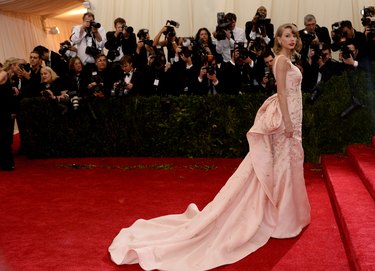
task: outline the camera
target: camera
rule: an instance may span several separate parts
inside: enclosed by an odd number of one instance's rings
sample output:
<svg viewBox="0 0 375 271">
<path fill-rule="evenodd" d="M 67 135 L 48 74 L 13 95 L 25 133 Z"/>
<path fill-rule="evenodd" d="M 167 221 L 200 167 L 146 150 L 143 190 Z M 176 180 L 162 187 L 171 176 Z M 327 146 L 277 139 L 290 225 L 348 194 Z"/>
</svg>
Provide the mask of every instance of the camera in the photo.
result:
<svg viewBox="0 0 375 271">
<path fill-rule="evenodd" d="M 216 71 L 214 63 L 214 56 L 212 55 L 207 55 L 206 58 L 207 65 L 205 69 L 207 70 L 207 74 L 210 75 L 214 75 L 215 73 L 215 69 Z"/>
<path fill-rule="evenodd" d="M 312 41 L 316 38 L 316 33 L 314 32 L 310 32 L 305 29 L 306 30 L 303 30 L 301 35 L 301 39 L 304 44 L 306 44 L 310 45 Z"/>
<path fill-rule="evenodd" d="M 85 53 L 95 58 L 95 57 L 101 53 L 101 50 L 97 48 L 94 46 L 87 46 L 85 50 Z"/>
<path fill-rule="evenodd" d="M 74 95 L 70 100 L 73 108 L 74 110 L 78 110 L 79 106 L 79 102 L 81 98 L 76 95 Z"/>
<path fill-rule="evenodd" d="M 60 55 L 65 55 L 65 54 L 69 49 L 70 46 L 71 48 L 71 43 L 67 40 L 64 41 L 60 43 L 60 47 L 59 51 L 58 51 Z"/>
<path fill-rule="evenodd" d="M 372 6 L 362 9 L 361 12 L 360 12 L 362 16 L 361 21 L 363 26 L 366 27 L 368 32 L 367 37 L 368 40 L 373 40 L 375 37 L 375 7 Z"/>
<path fill-rule="evenodd" d="M 96 28 L 100 28 L 101 26 L 101 24 L 97 22 L 93 21 L 91 21 L 90 24 L 90 26 Z"/>
<path fill-rule="evenodd" d="M 114 59 L 120 55 L 120 54 L 119 50 L 115 49 L 113 50 L 109 50 L 107 54 L 107 56 L 108 60 L 109 60 L 113 61 Z"/>
<path fill-rule="evenodd" d="M 104 95 L 104 83 L 102 78 L 98 75 L 97 71 L 93 71 L 91 75 L 91 82 L 95 82 L 96 84 L 93 88 L 94 96 L 99 96 Z"/>
<path fill-rule="evenodd" d="M 191 57 L 192 55 L 192 47 L 194 43 L 194 38 L 190 37 L 186 37 L 182 38 L 182 43 L 180 55 L 184 55 L 186 57 Z"/>
<path fill-rule="evenodd" d="M 237 49 L 239 53 L 239 59 L 243 60 L 249 57 L 249 52 L 246 48 L 244 42 L 235 42 L 234 45 L 234 50 L 236 50 Z"/>
<path fill-rule="evenodd" d="M 258 37 L 253 40 L 250 40 L 249 43 L 248 48 L 249 48 L 248 52 L 249 56 L 252 60 L 255 60 L 257 57 L 258 56 L 262 55 L 266 50 L 267 49 L 267 45 L 263 39 L 259 37 Z"/>
<path fill-rule="evenodd" d="M 134 32 L 134 28 L 130 26 L 128 26 L 125 24 L 124 23 L 122 27 L 123 31 L 124 31 L 130 34 L 132 34 Z"/>
<path fill-rule="evenodd" d="M 334 43 L 341 43 L 345 42 L 346 38 L 346 33 L 342 31 L 343 28 L 341 24 L 342 24 L 342 21 L 338 21 L 340 22 L 336 22 L 331 25 L 333 33 L 334 33 L 333 40 Z"/>
<path fill-rule="evenodd" d="M 353 53 L 352 53 L 347 45 L 348 44 L 343 44 L 340 49 L 341 51 L 342 57 L 345 59 L 349 59 L 347 58 L 353 57 Z"/>
<path fill-rule="evenodd" d="M 123 80 L 119 80 L 116 84 L 115 82 L 115 86 L 111 91 L 111 96 L 114 97 L 120 97 L 128 94 L 128 89 L 126 89 L 127 85 L 127 83 Z"/>
<path fill-rule="evenodd" d="M 149 30 L 147 29 L 140 29 L 137 34 L 137 36 L 141 42 L 142 41 L 145 45 L 153 46 L 153 41 L 149 39 Z"/>
<path fill-rule="evenodd" d="M 375 17 L 375 8 L 373 7 L 368 7 L 361 10 L 360 13 L 362 16 L 361 21 L 363 26 L 368 26 L 372 23 L 370 22 L 374 22 L 375 20 L 374 15 Z"/>
<path fill-rule="evenodd" d="M 217 24 L 215 32 L 216 32 L 215 38 L 219 41 L 221 40 L 225 40 L 227 36 L 226 31 L 231 29 L 229 29 L 229 26 L 233 23 L 225 19 L 225 14 L 224 12 L 220 12 L 218 13 L 217 14 Z"/>
<path fill-rule="evenodd" d="M 175 37 L 176 35 L 175 28 L 179 28 L 180 24 L 178 22 L 171 20 L 167 20 L 166 24 L 167 30 L 163 32 L 164 35 L 168 37 Z"/>
<path fill-rule="evenodd" d="M 271 20 L 266 18 L 264 15 L 259 13 L 258 11 L 256 14 L 256 15 L 258 18 L 257 17 L 257 22 L 256 22 L 258 27 L 264 26 L 270 24 L 270 22 Z"/>
</svg>

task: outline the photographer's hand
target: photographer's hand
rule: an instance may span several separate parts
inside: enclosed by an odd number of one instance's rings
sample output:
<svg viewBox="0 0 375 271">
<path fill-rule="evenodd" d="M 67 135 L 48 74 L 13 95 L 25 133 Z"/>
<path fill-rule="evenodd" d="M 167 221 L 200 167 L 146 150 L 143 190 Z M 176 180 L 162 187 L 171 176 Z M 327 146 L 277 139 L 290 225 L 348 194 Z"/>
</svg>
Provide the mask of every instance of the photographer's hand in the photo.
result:
<svg viewBox="0 0 375 271">
<path fill-rule="evenodd" d="M 91 89 L 97 85 L 97 83 L 95 82 L 91 82 L 93 83 L 89 83 L 87 87 L 89 89 Z"/>
<path fill-rule="evenodd" d="M 216 85 L 218 84 L 218 80 L 215 72 L 214 74 L 210 75 L 211 74 L 207 74 L 207 78 L 211 81 L 212 81 L 213 85 L 217 86 Z"/>
<path fill-rule="evenodd" d="M 31 70 L 27 72 L 25 69 L 18 68 L 18 72 L 17 72 L 19 77 L 22 77 L 28 80 L 31 78 Z"/>
<path fill-rule="evenodd" d="M 252 23 L 252 32 L 257 32 L 257 24 L 259 16 L 257 15 L 256 14 L 253 18 Z"/>
<path fill-rule="evenodd" d="M 98 30 L 98 28 L 95 28 L 93 25 L 92 27 L 92 33 L 94 34 L 95 38 L 98 42 L 101 42 L 102 41 L 102 37 Z"/>
<path fill-rule="evenodd" d="M 261 33 L 261 35 L 263 38 L 267 36 L 266 30 L 266 26 L 265 25 L 261 25 L 260 27 Z"/>
<path fill-rule="evenodd" d="M 133 88 L 133 83 L 130 82 L 126 84 L 125 89 L 130 90 Z"/>
</svg>

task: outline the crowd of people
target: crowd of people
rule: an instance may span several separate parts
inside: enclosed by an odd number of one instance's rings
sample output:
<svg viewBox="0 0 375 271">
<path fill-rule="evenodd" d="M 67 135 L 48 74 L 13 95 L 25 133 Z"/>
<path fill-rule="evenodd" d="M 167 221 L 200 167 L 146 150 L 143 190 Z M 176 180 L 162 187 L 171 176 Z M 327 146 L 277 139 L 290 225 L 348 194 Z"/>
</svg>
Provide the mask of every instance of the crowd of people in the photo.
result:
<svg viewBox="0 0 375 271">
<path fill-rule="evenodd" d="M 22 98 L 37 97 L 66 104 L 74 108 L 84 99 L 129 96 L 207 95 L 222 94 L 236 95 L 254 92 L 263 92 L 270 95 L 276 92 L 276 81 L 272 71 L 274 38 L 274 27 L 265 7 L 261 6 L 257 10 L 252 20 L 247 22 L 244 29 L 236 25 L 237 17 L 232 13 L 218 13 L 216 27 L 212 33 L 205 27 L 199 28 L 194 37 L 182 37 L 178 35 L 178 22 L 169 19 L 152 39 L 148 30 L 144 28 L 135 33 L 133 28 L 127 24 L 124 18 L 116 18 L 113 25 L 115 30 L 106 32 L 101 24 L 95 21 L 94 13 L 87 12 L 83 15 L 82 24 L 73 27 L 70 39 L 61 43 L 59 53 L 40 45 L 36 46 L 30 53 L 29 61 L 12 57 L 6 60 L 1 66 L 0 97 L 1 119 L 13 119 L 18 109 L 17 105 Z M 304 28 L 299 31 L 299 53 L 293 60 L 303 73 L 302 90 L 311 93 L 311 101 L 318 96 L 320 83 L 345 70 L 369 70 L 371 61 L 375 61 L 375 7 L 368 7 L 363 10 L 362 24 L 365 31 L 355 30 L 349 20 L 333 23 L 331 32 L 327 27 L 318 25 L 314 16 L 310 14 L 304 17 Z M 1 158 L 0 164 L 2 169 L 14 169 L 14 163 L 8 162 L 3 153 L 9 153 L 9 140 L 3 140 L 9 137 L 10 123 L 0 121 L 0 126 Z M 339 59 L 332 58 L 332 51 L 339 51 Z"/>
</svg>

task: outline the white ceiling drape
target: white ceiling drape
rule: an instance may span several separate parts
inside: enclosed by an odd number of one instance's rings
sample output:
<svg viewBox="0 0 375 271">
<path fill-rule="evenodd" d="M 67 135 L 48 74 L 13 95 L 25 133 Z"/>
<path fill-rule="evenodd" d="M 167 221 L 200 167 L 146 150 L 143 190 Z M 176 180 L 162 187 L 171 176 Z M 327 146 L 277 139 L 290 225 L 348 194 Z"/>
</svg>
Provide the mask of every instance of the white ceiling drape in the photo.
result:
<svg viewBox="0 0 375 271">
<path fill-rule="evenodd" d="M 267 0 L 90 0 L 91 6 L 96 18 L 104 27 L 107 32 L 113 30 L 113 22 L 116 17 L 122 17 L 126 19 L 128 25 L 133 26 L 136 32 L 142 28 L 149 28 L 151 36 L 155 36 L 168 19 L 172 19 L 180 23 L 180 27 L 177 31 L 179 36 L 193 36 L 200 27 L 207 27 L 211 32 L 215 29 L 217 12 L 234 12 L 237 16 L 237 23 L 238 27 L 244 27 L 246 22 L 252 19 L 256 10 L 260 5 L 264 5 L 268 10 L 268 14 L 276 28 L 281 23 L 290 22 L 297 24 L 299 28 L 303 28 L 303 17 L 310 13 L 316 16 L 318 24 L 331 28 L 332 23 L 342 20 L 351 20 L 355 28 L 359 31 L 363 30 L 360 19 L 360 10 L 365 6 L 375 5 L 375 0 Z M 58 19 L 54 17 L 71 9 L 82 7 L 82 0 L 0 0 L 0 24 L 1 28 L 0 43 L 0 62 L 11 56 L 28 59 L 29 53 L 36 45 L 41 44 L 55 51 L 59 50 L 59 43 L 69 38 L 72 26 L 81 22 L 81 14 L 70 19 Z M 43 27 L 58 26 L 60 31 L 59 35 L 49 35 Z"/>
</svg>

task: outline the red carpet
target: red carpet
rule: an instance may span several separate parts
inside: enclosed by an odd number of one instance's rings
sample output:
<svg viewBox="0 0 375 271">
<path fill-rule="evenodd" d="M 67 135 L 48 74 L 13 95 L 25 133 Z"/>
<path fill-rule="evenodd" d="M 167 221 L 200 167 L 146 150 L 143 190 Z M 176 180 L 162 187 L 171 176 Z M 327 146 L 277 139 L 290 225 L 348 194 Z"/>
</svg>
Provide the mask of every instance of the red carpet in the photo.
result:
<svg viewBox="0 0 375 271">
<path fill-rule="evenodd" d="M 375 270 L 375 203 L 369 189 L 374 187 L 368 185 L 367 190 L 365 183 L 373 184 L 375 180 L 373 173 L 375 166 L 374 156 L 369 156 L 367 160 L 368 153 L 374 153 L 370 146 L 356 145 L 349 145 L 348 151 L 350 158 L 346 155 L 324 155 L 321 162 L 324 166 L 324 173 L 326 177 L 328 189 L 343 238 L 348 257 L 350 260 L 350 265 L 353 270 Z"/>
<path fill-rule="evenodd" d="M 80 271 L 141 270 L 138 265 L 124 266 L 117 266 L 110 261 L 107 249 L 112 240 L 121 228 L 129 225 L 137 218 L 149 218 L 166 214 L 183 212 L 190 202 L 195 202 L 201 209 L 211 200 L 239 164 L 240 159 L 212 159 L 98 158 L 28 160 L 21 156 L 16 156 L 16 170 L 12 172 L 0 172 L 0 271 L 37 271 L 41 270 Z M 305 164 L 305 175 L 307 188 L 312 208 L 312 222 L 298 238 L 279 240 L 271 239 L 265 246 L 237 263 L 215 269 L 224 271 L 269 270 L 350 270 L 322 176 L 322 172 L 318 165 Z M 15 150 L 18 142 L 16 137 Z"/>
<path fill-rule="evenodd" d="M 201 208 L 211 200 L 234 170 L 239 163 L 240 159 L 173 159 L 129 158 L 100 158 L 33 160 L 18 157 L 16 161 L 16 170 L 12 172 L 0 172 L 0 218 L 0 251 L 3 264 L 0 270 L 22 271 L 53 270 L 67 271 L 74 270 L 141 270 L 138 265 L 117 267 L 109 259 L 107 249 L 112 240 L 122 227 L 127 226 L 139 217 L 149 218 L 170 213 L 183 212 L 190 202 L 195 202 Z M 348 264 L 323 180 L 321 170 L 307 163 L 306 168 L 306 179 L 308 192 L 312 207 L 312 222 L 298 238 L 285 240 L 270 240 L 264 247 L 237 263 L 215 269 L 232 271 L 257 270 L 349 270 Z"/>
</svg>

